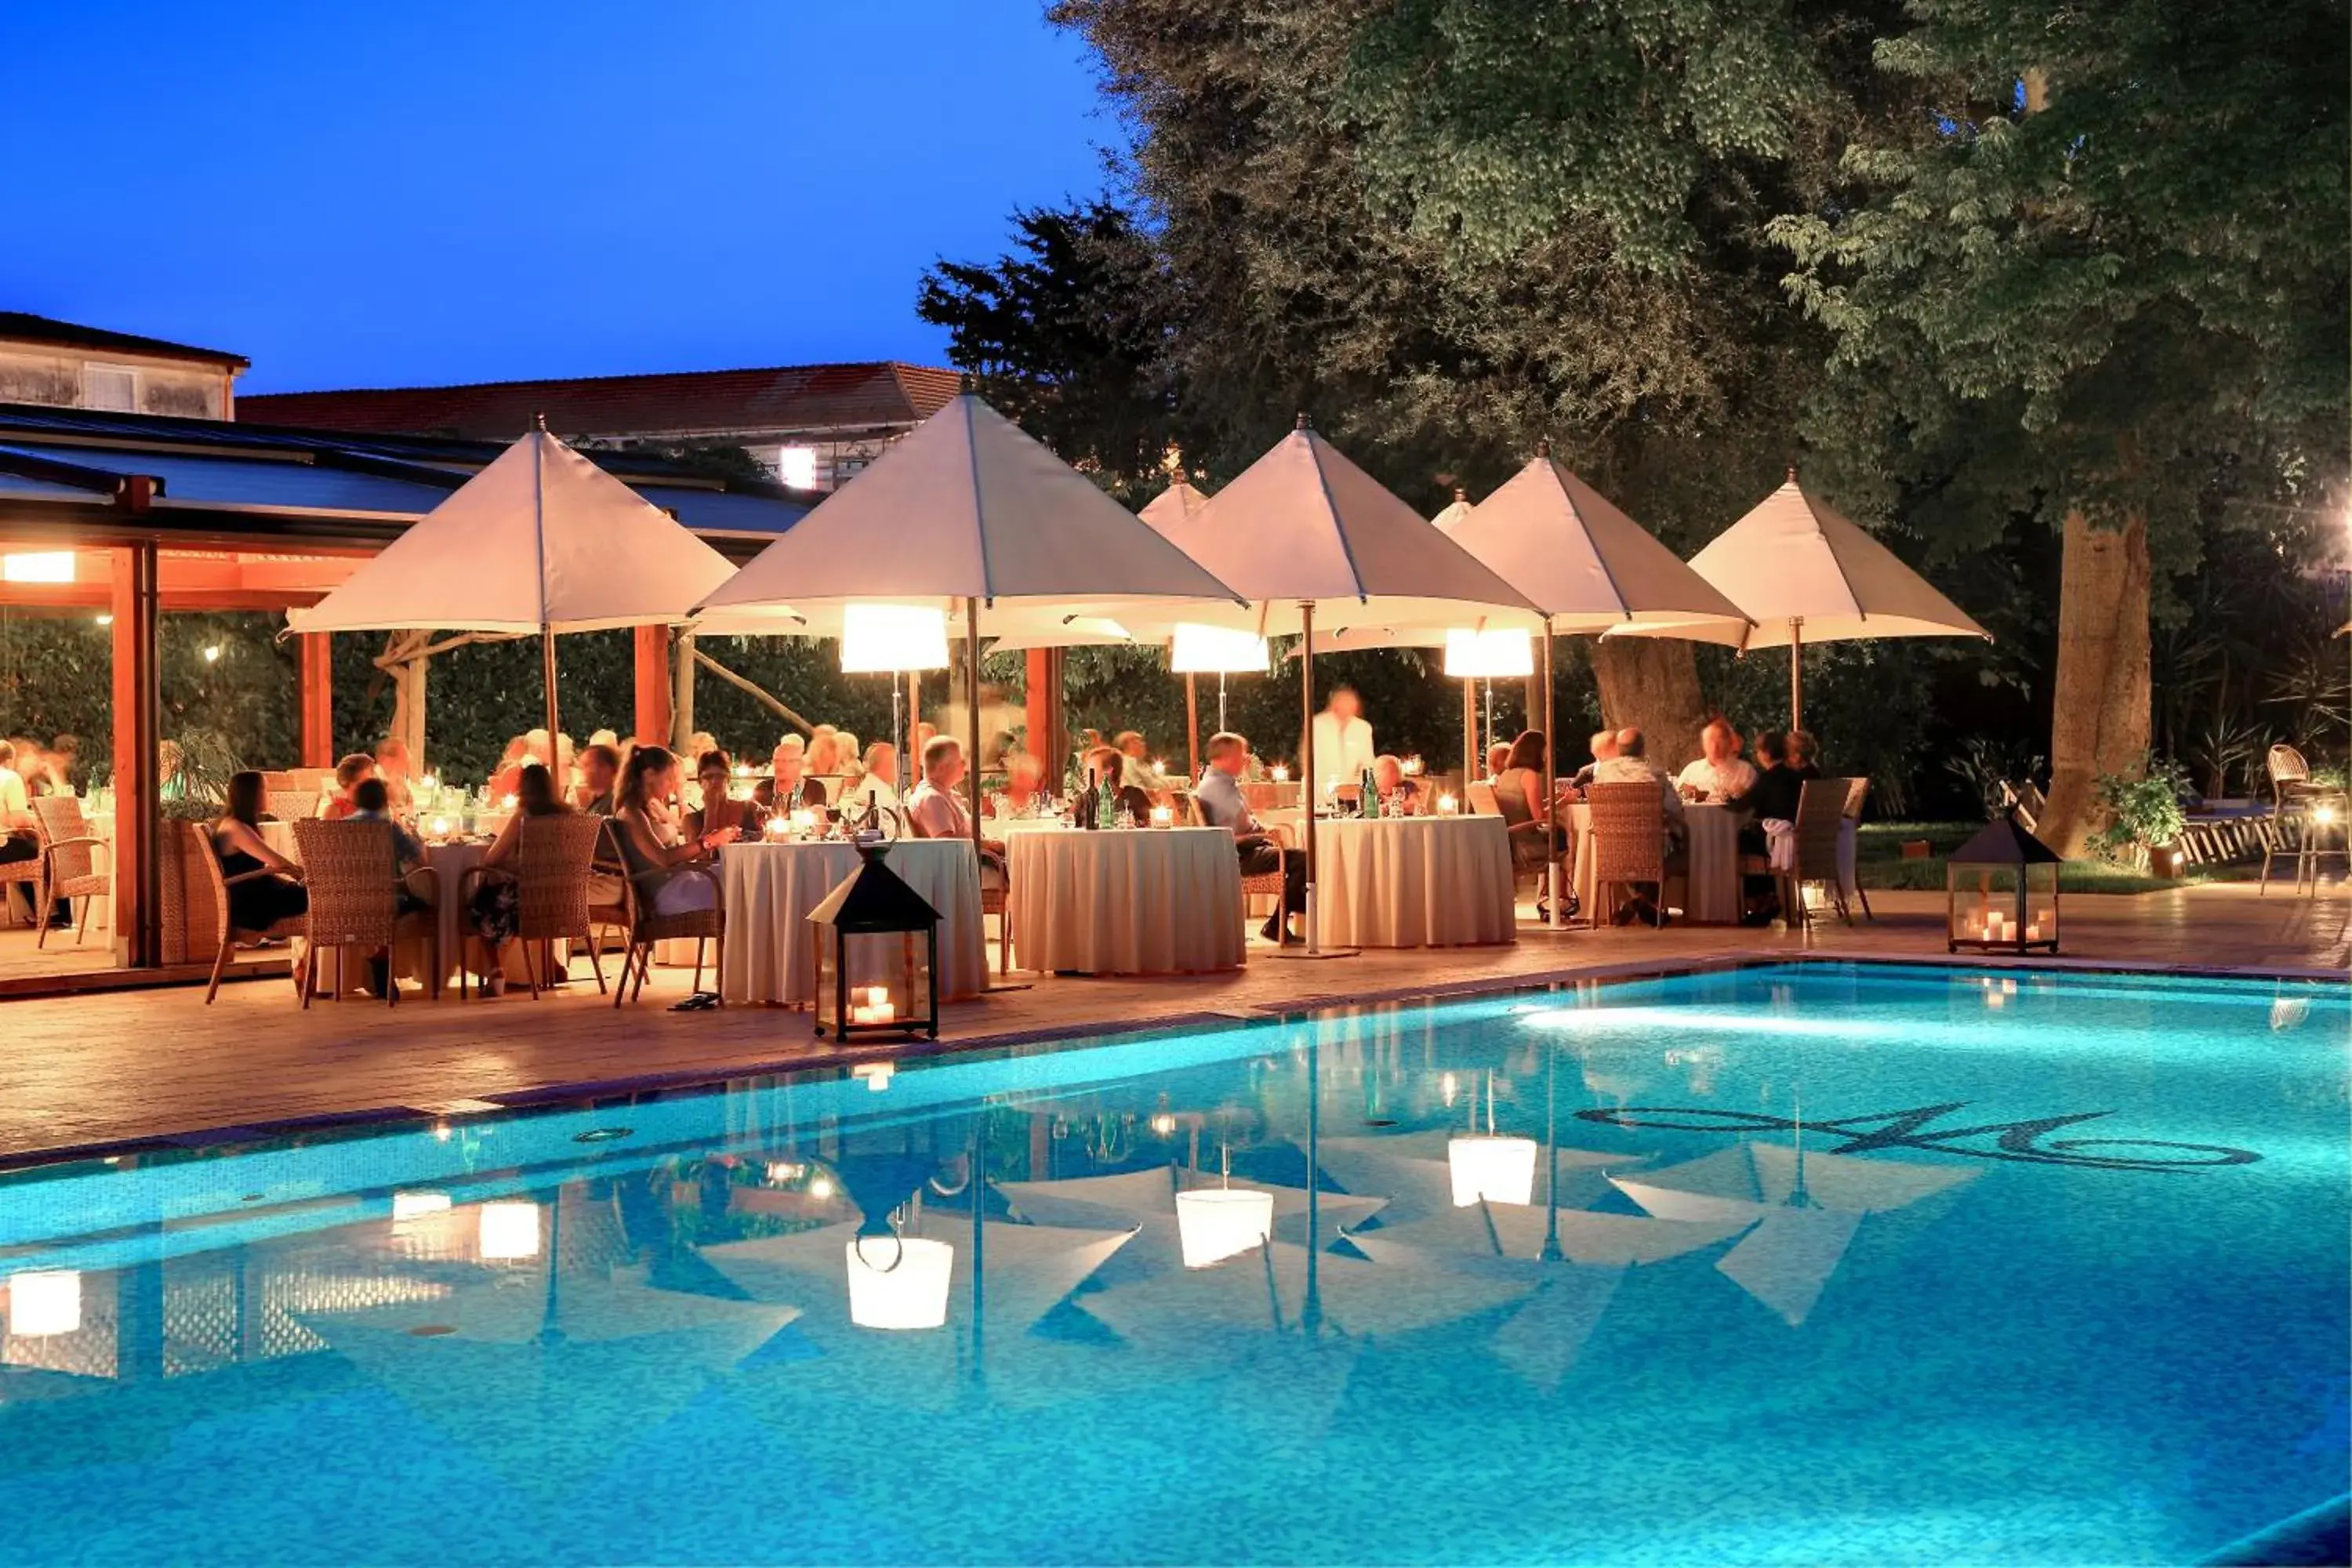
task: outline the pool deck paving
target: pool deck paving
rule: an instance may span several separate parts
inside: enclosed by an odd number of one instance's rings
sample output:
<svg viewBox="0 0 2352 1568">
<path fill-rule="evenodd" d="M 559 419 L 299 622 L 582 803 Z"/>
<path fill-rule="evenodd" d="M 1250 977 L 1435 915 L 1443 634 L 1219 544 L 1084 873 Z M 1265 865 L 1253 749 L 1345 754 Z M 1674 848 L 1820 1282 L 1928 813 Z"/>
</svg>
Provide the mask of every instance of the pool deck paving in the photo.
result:
<svg viewBox="0 0 2352 1568">
<path fill-rule="evenodd" d="M 284 978 L 234 983 L 207 1008 L 200 986 L 14 1000 L 0 1007 L 0 1162 L 19 1163 L 117 1143 L 219 1142 L 289 1122 L 453 1111 L 563 1096 L 589 1085 L 610 1093 L 887 1055 L 891 1048 L 863 1041 L 850 1054 L 814 1038 L 806 1013 L 756 1006 L 677 1014 L 667 1008 L 688 990 L 688 972 L 656 969 L 642 1000 L 616 1012 L 579 963 L 571 986 L 536 1000 L 520 990 L 497 1000 L 407 997 L 396 1007 L 356 998 L 300 1010 Z M 1352 1004 L 1546 980 L 1589 979 L 1708 963 L 1808 956 L 1947 962 L 1940 894 L 1875 892 L 1875 921 L 1800 932 L 1679 926 L 1547 932 L 1527 922 L 1517 944 L 1479 949 L 1377 951 L 1322 962 L 1286 961 L 1254 942 L 1245 969 L 1220 975 L 1161 978 L 1008 977 L 1009 989 L 946 1008 L 941 1047 L 1113 1031 L 1205 1014 L 1257 1017 L 1308 1005 Z M 2333 881 L 2315 898 L 2258 897 L 2252 887 L 2224 883 L 2143 895 L 2068 898 L 2063 964 L 2242 972 L 2300 980 L 2344 976 L 2352 963 L 2352 895 Z"/>
</svg>

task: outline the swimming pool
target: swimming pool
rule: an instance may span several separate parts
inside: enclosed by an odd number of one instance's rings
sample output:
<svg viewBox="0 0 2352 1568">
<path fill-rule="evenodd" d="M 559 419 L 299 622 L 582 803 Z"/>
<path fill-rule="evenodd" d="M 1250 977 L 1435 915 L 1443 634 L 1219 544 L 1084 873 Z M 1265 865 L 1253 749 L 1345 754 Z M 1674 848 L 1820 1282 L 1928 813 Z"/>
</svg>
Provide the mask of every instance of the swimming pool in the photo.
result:
<svg viewBox="0 0 2352 1568">
<path fill-rule="evenodd" d="M 830 1070 L 623 1102 L 38 1168 L 0 1177 L 0 1517 L 17 1561 L 995 1562 L 2187 1563 L 2340 1490 L 2347 1461 L 2347 990 L 2337 986 L 1807 963 L 1194 1028 L 906 1065 L 885 1078 Z"/>
</svg>

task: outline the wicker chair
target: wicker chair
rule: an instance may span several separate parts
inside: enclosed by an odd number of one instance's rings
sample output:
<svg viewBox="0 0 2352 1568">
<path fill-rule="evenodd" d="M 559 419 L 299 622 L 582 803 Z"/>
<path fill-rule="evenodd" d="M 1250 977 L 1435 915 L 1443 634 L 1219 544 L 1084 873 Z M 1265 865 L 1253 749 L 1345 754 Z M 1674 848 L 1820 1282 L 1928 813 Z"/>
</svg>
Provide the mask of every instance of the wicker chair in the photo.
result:
<svg viewBox="0 0 2352 1568">
<path fill-rule="evenodd" d="M 1780 884 L 1783 911 L 1801 928 L 1813 920 L 1802 899 L 1803 885 L 1816 881 L 1826 885 L 1840 919 L 1850 925 L 1853 918 L 1838 872 L 1837 844 L 1853 786 L 1866 781 L 1840 778 L 1807 780 L 1801 787 L 1790 866 L 1775 873 Z"/>
<path fill-rule="evenodd" d="M 390 824 L 377 820 L 298 820 L 293 827 L 310 902 L 303 928 L 310 948 L 301 1002 L 306 1010 L 314 993 L 324 948 L 337 951 L 338 996 L 341 993 L 342 952 L 354 944 L 369 954 L 383 949 L 389 963 L 403 921 L 397 898 L 404 884 L 394 872 Z M 429 939 L 431 990 L 437 997 L 443 968 L 436 922 L 426 910 L 422 924 Z M 387 1005 L 397 1005 L 398 984 L 388 973 L 385 988 Z M 438 880 L 430 868 L 417 873 Z"/>
<path fill-rule="evenodd" d="M 615 1009 L 633 995 L 640 995 L 651 966 L 655 946 L 663 941 L 694 939 L 698 946 L 693 985 L 699 992 L 707 943 L 718 941 L 723 965 L 723 910 L 717 904 L 718 884 L 715 870 L 703 865 L 671 868 L 677 874 L 702 876 L 713 881 L 714 908 L 675 915 L 659 915 L 641 895 L 635 878 L 625 879 L 628 938 L 620 981 L 613 992 Z"/>
<path fill-rule="evenodd" d="M 243 873 L 235 878 L 226 877 L 207 826 L 194 823 L 177 824 L 205 868 L 214 907 L 215 927 L 220 934 L 205 999 L 207 1006 L 215 1001 L 224 974 L 240 941 L 247 942 L 288 939 L 304 934 L 307 920 L 299 915 L 280 921 L 262 931 L 233 926 L 229 889 L 231 886 L 273 875 L 265 869 Z M 294 965 L 293 978 L 299 993 L 306 990 L 308 973 L 303 960 Z"/>
<path fill-rule="evenodd" d="M 1844 819 L 1853 824 L 1857 834 L 1869 791 L 1869 781 L 1865 776 L 1850 779 L 1843 814 Z M 1874 922 L 1874 915 L 1870 907 L 1865 889 L 1861 885 L 1857 875 L 1853 890 L 1861 906 L 1864 917 Z"/>
<path fill-rule="evenodd" d="M 522 942 L 526 973 L 534 1000 L 541 994 L 542 965 L 551 976 L 555 969 L 553 942 L 562 939 L 588 946 L 600 993 L 607 989 L 590 907 L 589 884 L 606 821 L 594 816 L 567 813 L 517 820 L 515 856 L 509 867 L 475 866 L 461 884 L 459 897 L 469 907 L 476 887 L 485 880 L 503 878 L 518 884 L 518 939 Z M 465 997 L 468 967 L 460 960 L 461 1000 Z M 533 942 L 540 944 L 541 963 L 532 962 Z"/>
<path fill-rule="evenodd" d="M 2270 747 L 2266 759 L 2266 768 L 2273 793 L 2274 812 L 2283 812 L 2309 792 L 2310 769 L 2306 760 L 2298 750 L 2291 745 L 2281 743 Z"/>
<path fill-rule="evenodd" d="M 33 802 L 41 843 L 39 907 L 43 913 L 37 946 L 44 946 L 49 925 L 47 912 L 58 900 L 82 900 L 74 942 L 79 945 L 86 933 L 91 906 L 98 897 L 111 897 L 111 845 L 91 833 L 82 815 L 79 799 L 69 794 L 42 797 Z M 101 866 L 96 857 L 103 850 L 108 863 Z"/>
<path fill-rule="evenodd" d="M 1255 873 L 1243 873 L 1240 878 L 1243 916 L 1245 921 L 1253 912 L 1249 903 L 1253 898 L 1269 897 L 1275 900 L 1276 909 L 1280 910 L 1286 890 L 1286 876 L 1279 862 L 1274 869 Z M 1188 826 L 1211 826 L 1196 797 L 1187 795 Z M 1287 835 L 1277 826 L 1271 836 L 1278 843 L 1287 846 Z"/>
<path fill-rule="evenodd" d="M 48 906 L 38 900 L 38 890 L 44 873 L 42 858 L 37 856 L 28 859 L 0 863 L 0 903 L 5 904 L 7 924 L 16 924 L 16 900 L 8 893 L 11 884 L 23 884 L 26 889 L 26 897 L 34 906 L 36 925 L 45 928 L 50 912 Z"/>
<path fill-rule="evenodd" d="M 1659 892 L 1654 905 L 1655 925 L 1664 925 L 1664 792 L 1661 784 L 1634 783 L 1595 784 L 1589 792 L 1590 826 L 1596 907 L 1590 917 L 1594 925 L 1605 924 L 1616 903 L 1611 890 L 1621 886 L 1656 884 Z"/>
<path fill-rule="evenodd" d="M 265 811 L 268 816 L 280 821 L 292 822 L 315 818 L 318 815 L 319 795 L 317 790 L 295 788 L 282 789 L 271 788 L 265 791 Z"/>
</svg>

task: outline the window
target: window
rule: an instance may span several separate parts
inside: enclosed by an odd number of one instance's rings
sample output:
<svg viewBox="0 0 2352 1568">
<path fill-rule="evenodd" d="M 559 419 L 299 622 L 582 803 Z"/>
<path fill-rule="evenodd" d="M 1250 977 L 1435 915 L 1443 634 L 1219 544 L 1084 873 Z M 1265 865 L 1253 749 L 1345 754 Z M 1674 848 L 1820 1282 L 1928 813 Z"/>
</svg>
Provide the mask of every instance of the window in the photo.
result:
<svg viewBox="0 0 2352 1568">
<path fill-rule="evenodd" d="M 89 365 L 84 370 L 83 406 L 90 409 L 135 412 L 138 406 L 136 372 L 127 368 Z"/>
</svg>

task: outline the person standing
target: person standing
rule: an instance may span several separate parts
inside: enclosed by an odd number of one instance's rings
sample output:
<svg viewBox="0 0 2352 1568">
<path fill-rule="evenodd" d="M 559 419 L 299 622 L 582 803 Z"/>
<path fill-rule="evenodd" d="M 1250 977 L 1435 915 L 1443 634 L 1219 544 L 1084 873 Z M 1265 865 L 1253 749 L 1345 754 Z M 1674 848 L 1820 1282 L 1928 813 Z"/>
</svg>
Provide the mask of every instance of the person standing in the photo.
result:
<svg viewBox="0 0 2352 1568">
<path fill-rule="evenodd" d="M 1317 788 L 1328 782 L 1345 785 L 1359 784 L 1365 771 L 1373 768 L 1378 756 L 1372 726 L 1361 715 L 1361 700 L 1353 688 L 1343 683 L 1332 689 L 1325 710 L 1315 717 L 1312 729 L 1314 778 L 1306 782 Z"/>
</svg>

